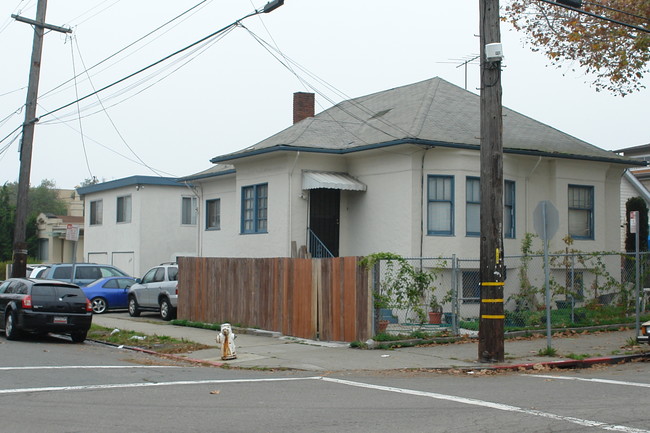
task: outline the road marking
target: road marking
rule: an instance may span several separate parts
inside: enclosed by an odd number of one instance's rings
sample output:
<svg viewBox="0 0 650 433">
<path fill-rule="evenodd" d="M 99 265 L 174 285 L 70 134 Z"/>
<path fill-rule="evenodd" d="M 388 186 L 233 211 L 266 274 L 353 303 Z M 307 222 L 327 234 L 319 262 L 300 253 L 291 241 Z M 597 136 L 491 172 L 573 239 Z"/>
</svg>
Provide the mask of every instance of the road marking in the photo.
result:
<svg viewBox="0 0 650 433">
<path fill-rule="evenodd" d="M 34 366 L 12 367 L 0 367 L 0 371 L 27 370 L 37 370 L 60 369 L 127 369 L 132 368 L 136 369 L 141 368 L 189 368 L 187 367 L 172 366 L 144 365 L 137 365 L 115 366 L 96 365 L 92 366 Z"/>
<path fill-rule="evenodd" d="M 21 388 L 0 390 L 0 394 L 10 394 L 39 392 L 71 391 L 90 390 L 99 390 L 125 388 L 141 388 L 146 387 L 169 386 L 190 385 L 213 384 L 245 383 L 266 382 L 281 382 L 319 379 L 321 377 L 306 377 L 304 378 L 274 378 L 256 379 L 208 380 L 180 381 L 168 382 L 157 382 L 114 384 L 92 385 L 67 386 L 51 387 L 27 388 Z"/>
<path fill-rule="evenodd" d="M 26 388 L 0 390 L 0 395 L 5 394 L 63 391 L 98 390 L 125 388 L 136 388 L 166 386 L 243 383 L 279 382 L 310 380 L 320 380 L 327 382 L 356 387 L 431 398 L 469 405 L 535 416 L 572 423 L 582 426 L 626 433 L 650 433 L 650 430 L 646 430 L 565 416 L 504 404 L 475 399 L 409 389 L 370 384 L 326 377 L 317 376 L 315 377 L 293 378 L 234 379 L 226 380 L 207 380 L 146 383 L 114 384 L 73 386 Z"/>
<path fill-rule="evenodd" d="M 364 388 L 406 394 L 443 400 L 464 404 L 483 407 L 505 411 L 526 414 L 555 420 L 568 422 L 582 426 L 600 428 L 600 429 L 627 433 L 650 433 L 650 430 L 646 430 L 594 421 L 560 415 L 498 403 L 474 399 L 421 391 L 377 385 L 325 377 L 320 377 L 323 381 Z"/>
<path fill-rule="evenodd" d="M 562 380 L 569 380 L 591 382 L 609 384 L 640 387 L 650 388 L 650 384 L 646 383 L 642 383 L 622 381 L 604 379 L 588 378 L 583 378 L 567 376 L 538 375 L 537 374 L 533 375 L 523 375 L 521 376 L 534 377 Z"/>
</svg>

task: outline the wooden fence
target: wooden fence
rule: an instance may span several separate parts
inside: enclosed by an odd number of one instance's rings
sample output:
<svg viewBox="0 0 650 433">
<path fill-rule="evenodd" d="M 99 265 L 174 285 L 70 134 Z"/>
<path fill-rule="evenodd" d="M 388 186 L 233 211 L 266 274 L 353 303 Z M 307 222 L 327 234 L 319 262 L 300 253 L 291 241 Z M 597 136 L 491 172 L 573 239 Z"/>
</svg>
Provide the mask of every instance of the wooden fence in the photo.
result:
<svg viewBox="0 0 650 433">
<path fill-rule="evenodd" d="M 359 265 L 359 257 L 349 257 L 325 259 L 273 258 L 208 258 L 182 257 L 178 259 L 179 269 L 179 295 L 177 315 L 179 319 L 210 323 L 230 323 L 242 326 L 280 332 L 285 335 L 330 341 L 364 341 L 372 336 L 372 295 L 366 270 Z"/>
</svg>

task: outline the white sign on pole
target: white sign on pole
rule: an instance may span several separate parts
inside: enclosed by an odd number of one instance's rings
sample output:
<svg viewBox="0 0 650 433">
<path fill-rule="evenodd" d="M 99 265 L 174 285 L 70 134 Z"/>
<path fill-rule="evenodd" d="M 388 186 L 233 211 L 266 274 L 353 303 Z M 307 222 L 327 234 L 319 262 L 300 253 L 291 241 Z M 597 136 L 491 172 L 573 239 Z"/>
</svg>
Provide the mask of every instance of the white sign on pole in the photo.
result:
<svg viewBox="0 0 650 433">
<path fill-rule="evenodd" d="M 69 241 L 74 241 L 74 242 L 78 241 L 79 235 L 79 227 L 72 224 L 67 224 L 66 233 L 66 237 L 65 239 Z"/>
<path fill-rule="evenodd" d="M 630 233 L 637 233 L 638 227 L 638 222 L 639 212 L 637 211 L 631 211 L 630 214 Z"/>
</svg>

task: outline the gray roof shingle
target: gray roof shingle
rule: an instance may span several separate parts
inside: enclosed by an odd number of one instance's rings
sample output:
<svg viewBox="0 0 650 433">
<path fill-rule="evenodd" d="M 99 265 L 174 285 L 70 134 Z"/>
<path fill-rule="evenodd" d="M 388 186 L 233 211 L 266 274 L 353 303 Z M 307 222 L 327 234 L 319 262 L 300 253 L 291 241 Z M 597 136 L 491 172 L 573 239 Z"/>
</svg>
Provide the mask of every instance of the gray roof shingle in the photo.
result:
<svg viewBox="0 0 650 433">
<path fill-rule="evenodd" d="M 344 153 L 408 142 L 413 142 L 440 146 L 477 148 L 480 144 L 480 97 L 440 78 L 435 78 L 344 101 L 310 118 L 305 119 L 270 137 L 243 150 L 213 158 L 212 163 L 229 161 L 246 156 L 278 150 L 296 150 L 335 153 Z M 597 147 L 528 117 L 503 107 L 503 152 L 531 153 L 581 159 L 592 159 L 636 165 L 632 160 Z"/>
</svg>

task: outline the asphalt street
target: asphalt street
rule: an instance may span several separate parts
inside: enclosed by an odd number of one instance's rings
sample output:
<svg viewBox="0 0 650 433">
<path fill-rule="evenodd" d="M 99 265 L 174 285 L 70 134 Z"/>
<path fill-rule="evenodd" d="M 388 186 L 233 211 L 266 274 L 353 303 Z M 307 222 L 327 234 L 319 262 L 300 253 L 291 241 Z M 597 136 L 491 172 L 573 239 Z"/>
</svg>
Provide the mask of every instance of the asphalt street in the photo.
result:
<svg viewBox="0 0 650 433">
<path fill-rule="evenodd" d="M 92 343 L 74 344 L 64 337 L 31 338 L 21 341 L 8 341 L 0 336 L 0 417 L 3 431 L 63 433 L 78 432 L 317 432 L 423 432 L 582 432 L 615 431 L 631 433 L 649 433 L 650 417 L 645 404 L 650 386 L 650 363 L 638 362 L 576 370 L 532 370 L 528 372 L 484 370 L 434 372 L 406 370 L 319 372 L 219 368 L 179 362 L 140 352 Z"/>
</svg>

